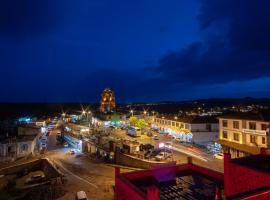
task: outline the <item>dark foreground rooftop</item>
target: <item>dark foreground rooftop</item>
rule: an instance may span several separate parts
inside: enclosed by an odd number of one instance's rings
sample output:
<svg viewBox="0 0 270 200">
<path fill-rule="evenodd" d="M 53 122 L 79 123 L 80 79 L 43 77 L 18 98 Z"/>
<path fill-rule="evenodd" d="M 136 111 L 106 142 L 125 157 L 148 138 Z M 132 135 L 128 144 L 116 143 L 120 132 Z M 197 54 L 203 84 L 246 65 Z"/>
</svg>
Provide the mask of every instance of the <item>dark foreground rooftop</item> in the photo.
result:
<svg viewBox="0 0 270 200">
<path fill-rule="evenodd" d="M 178 199 L 197 200 L 197 199 L 204 200 L 209 200 L 214 199 L 216 186 L 215 182 L 199 174 L 193 172 L 191 173 L 178 173 L 173 181 L 170 181 L 159 183 L 155 178 L 151 177 L 136 180 L 132 181 L 138 188 L 146 194 L 148 187 L 154 185 L 159 188 L 160 194 L 160 200 L 174 200 Z"/>
</svg>

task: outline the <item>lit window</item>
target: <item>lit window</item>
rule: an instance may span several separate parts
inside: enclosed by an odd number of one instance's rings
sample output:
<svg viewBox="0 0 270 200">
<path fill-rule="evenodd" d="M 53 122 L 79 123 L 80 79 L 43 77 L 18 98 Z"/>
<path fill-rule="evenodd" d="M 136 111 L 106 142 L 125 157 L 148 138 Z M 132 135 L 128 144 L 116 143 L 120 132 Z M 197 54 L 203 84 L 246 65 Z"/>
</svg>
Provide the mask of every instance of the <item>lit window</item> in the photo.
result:
<svg viewBox="0 0 270 200">
<path fill-rule="evenodd" d="M 228 138 L 228 134 L 227 131 L 223 131 L 223 138 Z"/>
<path fill-rule="evenodd" d="M 267 130 L 267 124 L 261 124 L 261 130 Z"/>
<path fill-rule="evenodd" d="M 265 137 L 262 137 L 262 144 L 265 144 Z"/>
<path fill-rule="evenodd" d="M 239 129 L 239 121 L 233 121 L 233 128 L 235 129 Z"/>
<path fill-rule="evenodd" d="M 255 145 L 256 141 L 256 137 L 254 135 L 250 135 L 250 143 L 254 143 Z"/>
<path fill-rule="evenodd" d="M 228 123 L 227 120 L 222 120 L 223 127 L 228 127 Z"/>
<path fill-rule="evenodd" d="M 256 130 L 256 123 L 254 122 L 249 122 L 249 129 L 254 130 Z"/>
<path fill-rule="evenodd" d="M 238 133 L 234 133 L 234 135 L 233 136 L 235 141 L 239 141 L 239 134 Z"/>
</svg>

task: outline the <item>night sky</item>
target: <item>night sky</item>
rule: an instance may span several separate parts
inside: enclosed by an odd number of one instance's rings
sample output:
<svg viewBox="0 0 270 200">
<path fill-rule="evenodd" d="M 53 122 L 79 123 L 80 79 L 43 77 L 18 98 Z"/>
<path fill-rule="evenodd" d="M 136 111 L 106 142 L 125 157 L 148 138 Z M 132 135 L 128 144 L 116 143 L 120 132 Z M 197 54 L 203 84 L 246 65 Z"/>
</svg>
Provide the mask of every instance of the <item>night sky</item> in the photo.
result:
<svg viewBox="0 0 270 200">
<path fill-rule="evenodd" d="M 116 100 L 120 102 L 178 100 L 218 97 L 270 97 L 270 0 L 142 0 L 131 1 L 127 0 L 1 0 L 0 5 L 0 64 L 1 68 L 0 79 L 0 101 L 5 102 L 95 102 L 99 101 L 101 91 L 106 87 L 112 87 L 116 93 Z"/>
</svg>

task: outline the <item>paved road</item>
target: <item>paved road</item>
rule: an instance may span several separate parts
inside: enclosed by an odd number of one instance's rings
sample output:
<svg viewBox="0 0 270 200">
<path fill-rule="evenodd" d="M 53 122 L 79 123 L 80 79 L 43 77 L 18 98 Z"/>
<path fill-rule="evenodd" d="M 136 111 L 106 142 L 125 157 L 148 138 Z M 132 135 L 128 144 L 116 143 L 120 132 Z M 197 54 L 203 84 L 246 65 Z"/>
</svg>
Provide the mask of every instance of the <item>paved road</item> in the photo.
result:
<svg viewBox="0 0 270 200">
<path fill-rule="evenodd" d="M 186 146 L 176 141 L 173 141 L 171 137 L 159 134 L 157 134 L 157 135 L 159 139 L 155 140 L 151 137 L 144 135 L 135 138 L 130 136 L 126 134 L 126 130 L 117 129 L 113 129 L 111 132 L 111 136 L 115 137 L 116 138 L 128 140 L 136 140 L 141 143 L 144 144 L 148 143 L 153 145 L 157 148 L 160 142 L 161 143 L 170 142 L 174 145 L 172 145 L 173 153 L 173 159 L 178 163 L 182 163 L 186 162 L 188 156 L 192 156 L 194 163 L 198 164 L 201 166 L 205 167 L 210 168 L 217 171 L 223 172 L 223 160 L 215 159 L 212 155 L 208 154 L 201 149 L 194 146 Z M 79 126 L 77 128 L 87 128 L 89 127 Z"/>
<path fill-rule="evenodd" d="M 217 171 L 223 172 L 223 160 L 215 159 L 212 155 L 208 154 L 201 149 L 194 146 L 186 146 L 176 141 L 173 141 L 171 137 L 159 134 L 157 134 L 159 140 L 155 140 L 151 137 L 144 135 L 140 137 L 135 138 L 128 135 L 127 135 L 125 130 L 118 129 L 114 129 L 111 134 L 115 137 L 128 140 L 136 140 L 141 143 L 146 144 L 148 143 L 153 145 L 157 148 L 160 143 L 164 143 L 169 142 L 172 144 L 173 154 L 174 160 L 178 161 L 177 162 L 177 163 L 181 163 L 186 162 L 188 156 L 192 156 L 194 163 L 198 164 L 205 167 L 210 168 Z"/>
<path fill-rule="evenodd" d="M 48 148 L 45 154 L 45 157 L 49 158 L 65 175 L 67 178 L 67 184 L 65 186 L 66 194 L 59 200 L 74 200 L 76 192 L 81 190 L 85 191 L 90 199 L 104 200 L 107 199 L 113 199 L 114 190 L 113 192 L 114 180 L 114 168 L 105 164 L 100 163 L 92 161 L 85 155 L 77 153 L 75 155 L 71 155 L 67 154 L 67 153 L 70 148 L 64 148 L 56 144 L 56 131 L 53 131 L 50 135 L 48 139 Z"/>
</svg>

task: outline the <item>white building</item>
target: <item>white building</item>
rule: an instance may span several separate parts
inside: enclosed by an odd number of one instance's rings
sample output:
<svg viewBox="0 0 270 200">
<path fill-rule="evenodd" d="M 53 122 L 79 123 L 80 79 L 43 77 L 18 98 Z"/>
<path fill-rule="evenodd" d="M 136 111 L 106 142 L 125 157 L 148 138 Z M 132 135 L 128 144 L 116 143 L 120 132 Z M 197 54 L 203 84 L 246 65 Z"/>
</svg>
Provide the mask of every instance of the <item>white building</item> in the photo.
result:
<svg viewBox="0 0 270 200">
<path fill-rule="evenodd" d="M 237 157 L 241 157 L 253 154 L 259 154 L 261 148 L 269 148 L 270 141 L 269 137 L 270 115 L 260 113 L 239 113 L 235 114 L 232 114 L 219 117 L 219 127 L 220 131 L 219 136 L 219 142 L 222 146 L 223 151 L 231 154 L 233 158 Z"/>
<path fill-rule="evenodd" d="M 24 157 L 32 154 L 33 156 L 35 153 L 35 148 L 36 146 L 41 133 L 41 129 L 37 127 L 33 126 L 26 125 L 19 127 L 18 128 L 18 132 L 17 136 L 12 138 L 8 138 L 0 142 L 0 161 L 12 161 L 22 157 Z"/>
<path fill-rule="evenodd" d="M 218 138 L 218 120 L 214 117 L 205 116 L 205 117 L 198 116 L 190 117 L 191 116 L 186 117 L 160 116 L 156 116 L 152 124 L 152 128 L 156 129 L 161 133 L 166 133 L 174 137 L 180 141 L 198 144 L 202 145 L 206 145 L 210 142 L 215 142 Z"/>
</svg>

